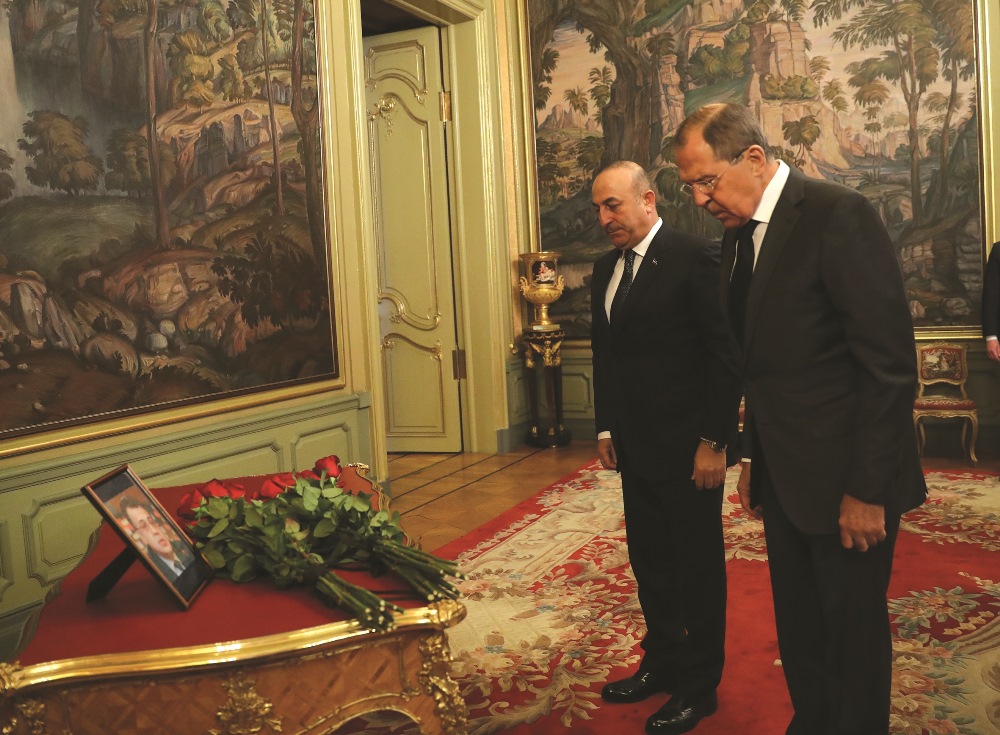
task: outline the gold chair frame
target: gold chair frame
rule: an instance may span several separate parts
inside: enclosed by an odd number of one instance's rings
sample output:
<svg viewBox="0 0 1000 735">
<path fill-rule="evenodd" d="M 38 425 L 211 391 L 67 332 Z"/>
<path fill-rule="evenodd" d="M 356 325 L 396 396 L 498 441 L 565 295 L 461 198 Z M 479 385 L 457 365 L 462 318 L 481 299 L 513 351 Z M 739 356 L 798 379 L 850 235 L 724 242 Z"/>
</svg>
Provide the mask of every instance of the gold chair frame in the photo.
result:
<svg viewBox="0 0 1000 735">
<path fill-rule="evenodd" d="M 933 400 L 936 396 L 926 392 L 926 387 L 941 384 L 948 384 L 958 388 L 959 396 L 950 400 L 971 402 L 966 390 L 966 384 L 968 377 L 967 346 L 963 344 L 938 342 L 920 344 L 916 346 L 919 387 L 913 411 L 914 426 L 918 436 L 918 450 L 922 455 L 926 442 L 926 437 L 923 419 L 928 417 L 945 419 L 954 418 L 962 419 L 962 429 L 961 440 L 963 451 L 966 446 L 966 438 L 971 427 L 971 436 L 968 446 L 968 454 L 974 466 L 978 461 L 975 451 L 975 446 L 978 434 L 978 413 L 973 401 L 973 408 L 937 407 L 920 406 L 921 400 Z M 959 356 L 959 365 L 954 370 L 960 377 L 953 378 L 943 375 L 929 376 L 925 366 L 926 356 L 932 353 L 936 350 Z M 942 403 L 947 403 L 950 397 L 941 395 Z"/>
</svg>

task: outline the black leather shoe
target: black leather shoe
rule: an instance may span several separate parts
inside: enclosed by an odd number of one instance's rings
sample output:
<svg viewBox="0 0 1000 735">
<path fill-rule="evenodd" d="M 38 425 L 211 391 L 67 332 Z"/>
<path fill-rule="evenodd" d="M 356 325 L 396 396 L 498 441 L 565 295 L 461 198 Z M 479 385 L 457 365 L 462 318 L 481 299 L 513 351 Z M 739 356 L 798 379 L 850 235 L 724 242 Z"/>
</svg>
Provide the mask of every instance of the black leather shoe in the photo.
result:
<svg viewBox="0 0 1000 735">
<path fill-rule="evenodd" d="M 602 689 L 601 694 L 602 699 L 611 703 L 632 703 L 642 701 L 656 693 L 669 693 L 672 689 L 672 681 L 663 675 L 652 672 L 639 671 L 631 677 L 606 684 Z"/>
<path fill-rule="evenodd" d="M 692 695 L 679 694 L 674 696 L 659 710 L 646 721 L 645 730 L 648 735 L 677 735 L 694 729 L 700 720 L 716 712 L 718 705 L 716 692 L 710 694 Z"/>
</svg>

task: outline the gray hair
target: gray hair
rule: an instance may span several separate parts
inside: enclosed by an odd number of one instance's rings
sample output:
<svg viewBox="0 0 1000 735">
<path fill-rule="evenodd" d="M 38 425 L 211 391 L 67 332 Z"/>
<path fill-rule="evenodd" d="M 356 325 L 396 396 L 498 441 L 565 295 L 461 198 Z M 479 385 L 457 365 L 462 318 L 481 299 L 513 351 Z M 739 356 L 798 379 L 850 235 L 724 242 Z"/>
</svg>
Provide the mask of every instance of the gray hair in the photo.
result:
<svg viewBox="0 0 1000 735">
<path fill-rule="evenodd" d="M 758 145 L 764 150 L 766 157 L 770 158 L 767 139 L 759 123 L 747 106 L 730 103 L 713 103 L 700 108 L 687 117 L 676 130 L 673 143 L 675 150 L 688 143 L 692 134 L 698 131 L 713 152 L 717 160 L 730 161 L 753 145 Z"/>
</svg>

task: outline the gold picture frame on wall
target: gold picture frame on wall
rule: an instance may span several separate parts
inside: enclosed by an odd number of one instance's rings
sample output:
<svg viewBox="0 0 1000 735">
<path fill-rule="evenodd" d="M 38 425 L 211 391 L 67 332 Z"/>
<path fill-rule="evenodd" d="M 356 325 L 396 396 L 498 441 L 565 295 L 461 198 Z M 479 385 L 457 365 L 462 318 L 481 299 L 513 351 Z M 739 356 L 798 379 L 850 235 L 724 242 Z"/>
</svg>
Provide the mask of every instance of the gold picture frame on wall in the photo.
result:
<svg viewBox="0 0 1000 735">
<path fill-rule="evenodd" d="M 0 453 L 44 446 L 271 402 L 344 385 L 339 358 L 329 231 L 322 106 L 327 99 L 317 62 L 317 9 L 312 0 L 294 0 L 288 12 L 261 17 L 229 0 L 214 0 L 199 11 L 174 4 L 89 3 L 51 12 L 38 24 L 27 0 L 10 0 L 0 14 L 0 63 L 4 64 L 8 107 L 0 124 L 0 402 Z"/>
<path fill-rule="evenodd" d="M 728 17 L 708 17 L 710 6 L 647 2 L 637 15 L 624 14 L 618 0 L 586 0 L 571 4 L 547 0 L 525 0 L 525 31 L 528 36 L 529 80 L 534 106 L 535 156 L 540 249 L 559 252 L 567 290 L 552 310 L 571 338 L 585 339 L 589 333 L 589 315 L 585 304 L 591 263 L 607 246 L 590 213 L 589 186 L 597 169 L 623 157 L 638 161 L 654 176 L 661 214 L 676 227 L 711 237 L 721 236 L 720 225 L 681 193 L 669 144 L 673 131 L 686 114 L 709 101 L 741 101 L 756 110 L 777 155 L 811 175 L 836 180 L 865 192 L 882 214 L 896 246 L 918 338 L 969 338 L 980 336 L 982 279 L 986 250 L 995 237 L 994 173 L 989 153 L 995 136 L 989 38 L 996 22 L 986 4 L 971 1 L 921 6 L 926 33 L 919 39 L 921 61 L 929 63 L 915 79 L 896 63 L 893 30 L 882 22 L 900 9 L 887 6 L 876 30 L 860 8 L 877 3 L 811 2 L 800 10 L 767 6 L 734 6 Z"/>
</svg>

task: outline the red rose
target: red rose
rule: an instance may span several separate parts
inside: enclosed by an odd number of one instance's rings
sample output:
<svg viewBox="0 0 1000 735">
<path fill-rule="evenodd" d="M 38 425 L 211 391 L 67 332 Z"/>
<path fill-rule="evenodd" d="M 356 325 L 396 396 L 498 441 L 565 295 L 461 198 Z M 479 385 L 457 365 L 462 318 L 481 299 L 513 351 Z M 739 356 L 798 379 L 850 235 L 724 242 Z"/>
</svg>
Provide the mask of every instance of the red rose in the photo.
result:
<svg viewBox="0 0 1000 735">
<path fill-rule="evenodd" d="M 320 459 L 315 463 L 314 472 L 321 474 L 324 470 L 329 478 L 336 478 L 341 474 L 342 470 L 339 457 L 335 455 L 330 456 Z"/>
<path fill-rule="evenodd" d="M 207 497 L 231 498 L 236 499 L 242 497 L 246 494 L 245 488 L 241 485 L 237 483 L 225 481 L 221 481 L 213 479 L 206 484 L 202 489 L 202 494 Z"/>
<path fill-rule="evenodd" d="M 178 513 L 180 517 L 194 520 L 196 510 L 200 507 L 202 503 L 210 498 L 224 498 L 229 497 L 234 499 L 242 497 L 247 493 L 242 485 L 235 483 L 226 483 L 214 479 L 185 494 L 182 498 Z"/>
<path fill-rule="evenodd" d="M 201 505 L 206 496 L 203 495 L 200 488 L 196 488 L 184 494 L 177 512 L 178 517 L 189 520 L 194 520 L 196 511 Z"/>
<path fill-rule="evenodd" d="M 312 470 L 308 470 L 297 473 L 297 477 L 304 478 L 302 479 L 317 481 L 320 479 L 320 475 L 316 471 Z"/>
<path fill-rule="evenodd" d="M 201 487 L 201 492 L 206 498 L 211 497 L 225 497 L 229 496 L 229 492 L 227 488 L 223 483 L 216 479 L 213 479 Z"/>
<path fill-rule="evenodd" d="M 289 488 L 295 486 L 295 477 L 290 473 L 283 473 L 268 478 L 261 486 L 257 497 L 263 499 L 269 499 L 274 498 L 282 494 Z"/>
</svg>

